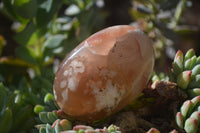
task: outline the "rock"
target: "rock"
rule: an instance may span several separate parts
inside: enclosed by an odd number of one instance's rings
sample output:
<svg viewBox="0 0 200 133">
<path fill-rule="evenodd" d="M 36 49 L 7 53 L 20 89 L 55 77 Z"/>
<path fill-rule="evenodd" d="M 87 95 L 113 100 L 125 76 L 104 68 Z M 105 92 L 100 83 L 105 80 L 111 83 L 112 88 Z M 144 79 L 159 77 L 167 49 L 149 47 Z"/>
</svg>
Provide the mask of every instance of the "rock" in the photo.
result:
<svg viewBox="0 0 200 133">
<path fill-rule="evenodd" d="M 92 121 L 104 118 L 120 110 L 128 104 L 139 95 L 147 83 L 153 70 L 154 62 L 154 51 L 151 42 L 144 33 L 135 27 L 124 25 L 119 26 L 113 26 L 100 31 L 94 34 L 77 46 L 64 60 L 57 71 L 54 82 L 54 93 L 57 103 L 62 110 L 67 114 L 80 120 L 87 121 Z"/>
</svg>

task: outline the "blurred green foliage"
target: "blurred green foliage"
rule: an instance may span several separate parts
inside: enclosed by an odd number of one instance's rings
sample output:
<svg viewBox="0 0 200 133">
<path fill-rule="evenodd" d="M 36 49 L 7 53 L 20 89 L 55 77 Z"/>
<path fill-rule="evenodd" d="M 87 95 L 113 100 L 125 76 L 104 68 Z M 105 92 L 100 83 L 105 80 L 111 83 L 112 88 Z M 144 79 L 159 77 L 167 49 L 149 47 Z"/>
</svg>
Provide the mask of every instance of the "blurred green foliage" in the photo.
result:
<svg viewBox="0 0 200 133">
<path fill-rule="evenodd" d="M 2 56 L 7 40 L 3 37 L 5 36 L 0 34 L 0 132 L 10 133 L 14 131 L 17 132 L 25 132 L 30 131 L 34 132 L 33 126 L 37 123 L 39 123 L 36 113 L 45 109 L 47 111 L 52 111 L 52 108 L 48 108 L 43 105 L 48 104 L 52 104 L 44 102 L 43 100 L 47 94 L 52 95 L 54 75 L 60 62 L 66 55 L 70 51 L 83 40 L 93 33 L 105 27 L 105 20 L 110 15 L 103 10 L 104 2 L 103 0 L 2 0 L 0 3 L 0 13 L 13 22 L 12 27 L 9 27 L 16 33 L 12 37 L 18 45 L 13 47 L 15 51 L 14 56 Z M 177 42 L 177 34 L 182 33 L 194 32 L 195 30 L 189 27 L 179 28 L 179 21 L 182 13 L 185 8 L 191 5 L 191 2 L 186 0 L 131 0 L 127 2 L 132 3 L 132 9 L 127 9 L 135 23 L 132 25 L 136 25 L 146 33 L 153 40 L 157 58 L 162 58 L 162 52 L 166 45 L 171 45 Z M 34 111 L 36 105 L 38 110 Z M 6 128 L 1 128 L 5 126 L 6 123 Z"/>
<path fill-rule="evenodd" d="M 155 52 L 156 57 L 162 59 L 165 54 L 163 54 L 164 50 L 167 46 L 172 46 L 172 48 L 174 44 L 178 43 L 179 39 L 179 33 L 185 34 L 184 33 L 196 32 L 197 29 L 193 29 L 188 25 L 179 23 L 180 18 L 182 14 L 183 10 L 192 5 L 191 1 L 183 0 L 135 0 L 134 3 L 134 8 L 130 11 L 131 15 L 137 20 L 136 26 L 137 25 L 143 29 L 149 36 L 154 42 L 154 46 Z M 175 54 L 176 53 L 171 53 L 171 55 L 167 55 L 172 59 Z"/>
</svg>

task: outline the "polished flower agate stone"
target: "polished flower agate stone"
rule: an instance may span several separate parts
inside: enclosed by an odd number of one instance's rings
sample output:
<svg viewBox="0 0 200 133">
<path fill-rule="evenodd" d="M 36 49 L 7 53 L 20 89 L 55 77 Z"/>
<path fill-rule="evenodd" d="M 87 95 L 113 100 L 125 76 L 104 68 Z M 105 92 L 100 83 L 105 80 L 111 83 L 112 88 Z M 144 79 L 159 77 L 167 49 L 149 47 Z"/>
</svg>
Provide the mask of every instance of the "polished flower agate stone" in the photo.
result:
<svg viewBox="0 0 200 133">
<path fill-rule="evenodd" d="M 147 83 L 153 70 L 154 62 L 154 51 L 150 39 L 140 30 L 135 27 L 126 25 L 118 25 L 120 26 L 115 26 L 104 29 L 92 35 L 80 44 L 72 51 L 68 54 L 60 66 L 56 74 L 54 82 L 54 93 L 56 101 L 59 107 L 68 115 L 80 120 L 87 121 L 93 121 L 102 119 L 120 110 L 128 104 L 140 94 Z"/>
</svg>

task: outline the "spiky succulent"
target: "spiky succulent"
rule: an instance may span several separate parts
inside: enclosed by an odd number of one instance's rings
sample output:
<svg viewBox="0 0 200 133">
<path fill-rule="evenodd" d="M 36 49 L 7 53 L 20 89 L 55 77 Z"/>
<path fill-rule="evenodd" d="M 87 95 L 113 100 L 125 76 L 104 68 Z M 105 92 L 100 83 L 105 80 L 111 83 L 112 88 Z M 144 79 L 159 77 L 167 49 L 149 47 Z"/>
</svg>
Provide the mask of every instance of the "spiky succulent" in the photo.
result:
<svg viewBox="0 0 200 133">
<path fill-rule="evenodd" d="M 187 93 L 190 97 L 194 97 L 200 95 L 200 55 L 198 58 L 195 54 L 195 53 L 193 49 L 189 49 L 184 56 L 182 51 L 180 50 L 176 53 L 171 71 L 171 80 L 177 83 L 178 87 Z"/>
<path fill-rule="evenodd" d="M 195 97 L 191 100 L 186 100 L 183 104 L 180 109 L 180 113 L 179 111 L 176 115 L 176 122 L 179 127 L 179 128 L 183 129 L 188 133 L 195 133 L 200 132 L 199 123 L 200 125 L 200 96 L 197 96 Z"/>
</svg>

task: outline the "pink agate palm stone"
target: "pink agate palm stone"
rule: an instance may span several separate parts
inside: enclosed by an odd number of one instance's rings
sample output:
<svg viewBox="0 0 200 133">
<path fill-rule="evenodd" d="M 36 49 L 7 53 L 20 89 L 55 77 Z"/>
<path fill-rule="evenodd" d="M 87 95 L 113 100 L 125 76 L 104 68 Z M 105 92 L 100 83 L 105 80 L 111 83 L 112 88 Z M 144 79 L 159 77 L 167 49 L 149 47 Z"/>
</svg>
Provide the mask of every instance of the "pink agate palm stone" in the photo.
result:
<svg viewBox="0 0 200 133">
<path fill-rule="evenodd" d="M 135 27 L 126 25 L 121 25 L 119 26 L 115 26 L 104 29 L 92 35 L 76 47 L 64 60 L 57 71 L 54 82 L 54 93 L 56 101 L 60 108 L 68 115 L 80 120 L 89 121 L 99 120 L 119 111 L 137 97 L 142 92 L 148 81 L 152 72 L 154 64 L 154 53 L 151 41 L 143 32 Z"/>
</svg>

